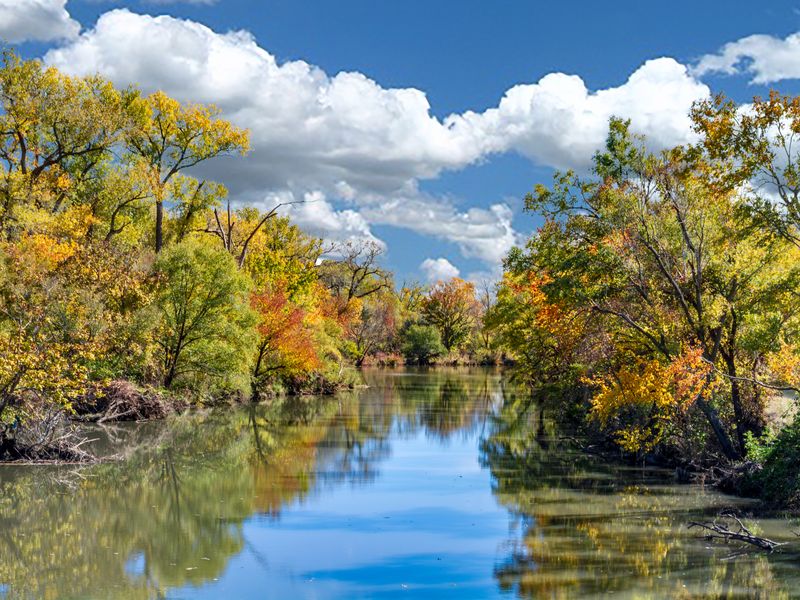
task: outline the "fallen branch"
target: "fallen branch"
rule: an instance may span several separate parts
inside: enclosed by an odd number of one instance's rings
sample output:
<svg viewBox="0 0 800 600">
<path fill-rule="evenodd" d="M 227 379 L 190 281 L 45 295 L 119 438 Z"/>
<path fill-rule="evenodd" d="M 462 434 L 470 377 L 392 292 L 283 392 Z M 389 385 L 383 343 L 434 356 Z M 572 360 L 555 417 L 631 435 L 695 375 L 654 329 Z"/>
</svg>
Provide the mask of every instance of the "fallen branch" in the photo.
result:
<svg viewBox="0 0 800 600">
<path fill-rule="evenodd" d="M 771 552 L 786 543 L 776 542 L 767 538 L 754 535 L 742 522 L 739 518 L 730 513 L 719 515 L 725 517 L 732 519 L 736 522 L 738 529 L 731 529 L 726 524 L 715 521 L 705 522 L 690 522 L 688 528 L 698 527 L 708 532 L 704 537 L 709 540 L 716 539 L 721 539 L 727 542 L 732 541 L 747 543 L 767 552 Z"/>
<path fill-rule="evenodd" d="M 103 424 L 108 422 L 131 421 L 141 421 L 164 418 L 172 414 L 177 410 L 183 407 L 182 403 L 174 399 L 168 399 L 154 390 L 147 388 L 140 388 L 127 381 L 117 380 L 111 382 L 102 389 L 86 396 L 76 408 L 79 415 L 78 420 Z"/>
</svg>

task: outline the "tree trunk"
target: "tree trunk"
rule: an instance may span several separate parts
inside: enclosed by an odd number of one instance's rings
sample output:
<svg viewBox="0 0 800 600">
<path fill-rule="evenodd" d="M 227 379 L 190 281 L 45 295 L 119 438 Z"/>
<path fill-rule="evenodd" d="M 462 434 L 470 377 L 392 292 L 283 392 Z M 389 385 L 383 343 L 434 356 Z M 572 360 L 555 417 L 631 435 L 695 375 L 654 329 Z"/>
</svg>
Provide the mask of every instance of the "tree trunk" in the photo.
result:
<svg viewBox="0 0 800 600">
<path fill-rule="evenodd" d="M 754 411 L 757 404 L 749 403 L 749 407 L 745 405 L 742 395 L 742 383 L 737 379 L 738 375 L 735 362 L 730 354 L 723 353 L 723 357 L 725 361 L 728 373 L 731 378 L 731 397 L 736 423 L 736 430 L 738 442 L 744 454 L 746 434 L 749 432 L 759 436 L 763 432 L 762 419 L 763 415 L 757 414 Z"/>
<path fill-rule="evenodd" d="M 716 410 L 700 397 L 696 402 L 697 405 L 707 418 L 712 428 L 725 456 L 731 460 L 739 460 L 742 454 L 735 448 L 729 435 L 720 419 Z"/>
<path fill-rule="evenodd" d="M 175 376 L 176 363 L 173 362 L 168 371 L 165 377 L 164 382 L 164 388 L 169 389 L 171 385 L 174 380 Z"/>
<path fill-rule="evenodd" d="M 742 405 L 740 385 L 738 381 L 732 379 L 731 384 L 731 399 L 734 410 L 734 416 L 736 420 L 736 435 L 738 444 L 741 449 L 745 449 L 745 432 L 749 429 L 745 423 L 745 417 Z"/>
<path fill-rule="evenodd" d="M 261 365 L 266 353 L 268 345 L 268 341 L 265 340 L 259 345 L 258 354 L 255 366 L 254 366 L 251 378 L 251 402 L 257 402 L 258 398 L 260 377 L 261 377 Z"/>
<path fill-rule="evenodd" d="M 181 344 L 179 343 L 173 352 L 168 353 L 165 364 L 166 373 L 164 379 L 164 388 L 169 389 L 175 378 L 176 374 L 179 355 L 181 351 Z"/>
<path fill-rule="evenodd" d="M 163 246 L 163 216 L 164 210 L 163 205 L 163 201 L 156 201 L 156 217 L 155 240 L 155 250 L 158 254 Z"/>
</svg>

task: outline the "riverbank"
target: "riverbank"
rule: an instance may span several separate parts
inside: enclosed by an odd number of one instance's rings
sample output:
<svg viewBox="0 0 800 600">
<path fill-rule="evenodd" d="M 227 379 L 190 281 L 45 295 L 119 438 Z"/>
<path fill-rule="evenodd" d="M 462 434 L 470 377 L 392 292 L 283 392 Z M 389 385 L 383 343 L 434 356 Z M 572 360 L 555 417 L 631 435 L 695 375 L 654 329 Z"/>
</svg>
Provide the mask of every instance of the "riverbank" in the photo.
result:
<svg viewBox="0 0 800 600">
<path fill-rule="evenodd" d="M 800 430 L 796 421 L 783 427 L 778 434 L 768 434 L 762 441 L 754 440 L 748 458 L 740 461 L 730 461 L 723 458 L 706 457 L 703 461 L 689 459 L 674 453 L 660 453 L 634 454 L 624 452 L 613 440 L 598 434 L 595 438 L 585 432 L 582 438 L 568 437 L 580 451 L 597 457 L 611 465 L 630 466 L 661 469 L 671 472 L 676 483 L 709 487 L 734 496 L 758 501 L 760 504 L 751 508 L 752 514 L 773 514 L 777 512 L 791 516 L 800 516 Z"/>
<path fill-rule="evenodd" d="M 80 424 L 95 423 L 143 422 L 163 419 L 192 410 L 223 406 L 232 407 L 273 400 L 281 397 L 330 396 L 340 391 L 357 388 L 360 384 L 356 372 L 348 368 L 341 371 L 337 380 L 328 379 L 319 374 L 313 376 L 283 381 L 260 389 L 256 398 L 239 390 L 203 394 L 195 390 L 174 390 L 122 380 L 116 380 L 103 384 L 90 385 L 72 401 L 68 407 L 45 412 L 33 407 L 29 418 L 19 418 L 5 430 L 0 447 L 0 464 L 17 462 L 29 464 L 82 464 L 96 462 L 96 458 L 84 449 L 89 440 L 80 430 Z"/>
</svg>

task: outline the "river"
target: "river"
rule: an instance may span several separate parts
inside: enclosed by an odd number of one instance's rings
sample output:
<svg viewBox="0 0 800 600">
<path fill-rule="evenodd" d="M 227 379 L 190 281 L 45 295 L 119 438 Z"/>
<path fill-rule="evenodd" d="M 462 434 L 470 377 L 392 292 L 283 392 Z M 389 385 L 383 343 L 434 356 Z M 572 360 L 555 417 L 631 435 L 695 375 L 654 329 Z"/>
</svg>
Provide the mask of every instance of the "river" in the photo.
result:
<svg viewBox="0 0 800 600">
<path fill-rule="evenodd" d="M 188 599 L 307 598 L 588 598 L 608 595 L 615 598 L 800 598 L 800 557 L 791 543 L 784 552 L 767 555 L 707 541 L 686 528 L 689 520 L 707 518 L 730 506 L 746 512 L 751 504 L 696 485 L 675 485 L 671 473 L 610 465 L 574 449 L 534 407 L 524 410 L 528 397 L 490 369 L 366 370 L 367 388 L 330 397 L 290 399 L 257 407 L 197 412 L 163 422 L 119 425 L 92 430 L 99 453 L 125 452 L 125 459 L 87 467 L 0 466 L 0 598 L 184 598 Z M 790 543 L 797 540 L 791 520 L 762 518 L 752 523 L 763 535 Z"/>
</svg>

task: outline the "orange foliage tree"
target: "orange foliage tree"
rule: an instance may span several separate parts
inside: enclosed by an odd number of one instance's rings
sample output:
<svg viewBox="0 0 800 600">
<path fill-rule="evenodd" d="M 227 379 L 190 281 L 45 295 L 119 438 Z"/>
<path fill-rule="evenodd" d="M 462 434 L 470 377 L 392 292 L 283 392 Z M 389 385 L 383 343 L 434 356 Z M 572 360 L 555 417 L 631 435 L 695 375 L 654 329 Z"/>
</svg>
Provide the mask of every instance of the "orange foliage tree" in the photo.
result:
<svg viewBox="0 0 800 600">
<path fill-rule="evenodd" d="M 448 351 L 458 349 L 468 338 L 472 330 L 476 327 L 480 310 L 480 306 L 475 296 L 475 285 L 459 278 L 453 278 L 448 281 L 438 282 L 433 288 L 423 302 L 422 307 L 422 314 L 425 321 L 434 326 L 439 330 L 443 344 Z"/>
<path fill-rule="evenodd" d="M 290 300 L 285 285 L 278 281 L 271 289 L 267 289 L 251 294 L 251 305 L 257 314 L 259 319 L 257 327 L 259 338 L 255 362 L 252 373 L 252 385 L 254 394 L 277 370 L 288 375 L 309 372 L 319 367 L 320 361 L 314 343 L 313 333 L 307 323 L 307 312 Z"/>
<path fill-rule="evenodd" d="M 587 381 L 596 389 L 591 404 L 591 416 L 606 428 L 615 420 L 614 434 L 620 446 L 630 452 L 651 451 L 670 434 L 692 406 L 701 398 L 709 398 L 714 390 L 711 366 L 703 360 L 701 349 L 688 349 L 666 363 L 657 359 L 635 358 L 612 374 L 597 376 Z"/>
</svg>

